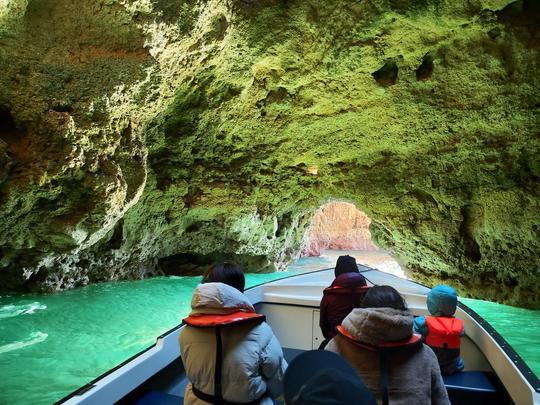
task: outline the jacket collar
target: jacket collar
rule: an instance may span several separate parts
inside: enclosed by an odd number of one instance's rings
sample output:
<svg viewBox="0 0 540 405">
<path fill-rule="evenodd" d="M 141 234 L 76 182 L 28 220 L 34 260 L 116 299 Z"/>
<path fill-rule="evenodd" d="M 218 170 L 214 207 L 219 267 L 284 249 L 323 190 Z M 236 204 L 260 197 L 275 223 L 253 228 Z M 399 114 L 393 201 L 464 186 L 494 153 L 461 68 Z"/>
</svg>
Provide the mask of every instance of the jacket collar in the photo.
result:
<svg viewBox="0 0 540 405">
<path fill-rule="evenodd" d="M 344 273 L 336 277 L 330 286 L 331 287 L 341 287 L 354 288 L 364 286 L 366 286 L 366 281 L 364 277 L 361 273 L 355 272 L 351 272 L 349 273 Z"/>
</svg>

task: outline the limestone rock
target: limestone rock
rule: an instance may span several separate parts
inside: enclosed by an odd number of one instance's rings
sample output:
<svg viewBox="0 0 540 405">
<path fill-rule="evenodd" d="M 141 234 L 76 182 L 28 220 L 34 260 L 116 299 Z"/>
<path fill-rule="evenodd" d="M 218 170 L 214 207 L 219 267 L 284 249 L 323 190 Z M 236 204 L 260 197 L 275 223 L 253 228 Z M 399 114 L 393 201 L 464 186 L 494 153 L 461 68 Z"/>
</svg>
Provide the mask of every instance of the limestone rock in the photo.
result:
<svg viewBox="0 0 540 405">
<path fill-rule="evenodd" d="M 330 249 L 333 250 L 350 250 L 373 251 L 378 248 L 372 243 L 369 228 L 371 221 L 367 215 L 356 208 L 355 204 L 343 202 L 331 202 L 326 204 L 317 211 L 313 217 L 311 226 L 306 235 L 302 248 L 302 255 L 309 256 L 319 256 L 322 250 Z"/>
<path fill-rule="evenodd" d="M 540 307 L 540 263 L 539 182 L 540 174 L 538 2 L 532 0 L 388 1 L 183 0 L 161 1 L 135 0 L 9 0 L 0 7 L 0 283 L 2 290 L 67 288 L 87 283 L 197 270 L 208 261 L 225 257 L 241 260 L 251 271 L 281 269 L 298 254 L 313 213 L 328 200 L 350 201 L 372 219 L 370 231 L 377 245 L 390 251 L 405 264 L 408 275 L 429 284 L 442 281 L 458 286 L 460 294 Z"/>
</svg>

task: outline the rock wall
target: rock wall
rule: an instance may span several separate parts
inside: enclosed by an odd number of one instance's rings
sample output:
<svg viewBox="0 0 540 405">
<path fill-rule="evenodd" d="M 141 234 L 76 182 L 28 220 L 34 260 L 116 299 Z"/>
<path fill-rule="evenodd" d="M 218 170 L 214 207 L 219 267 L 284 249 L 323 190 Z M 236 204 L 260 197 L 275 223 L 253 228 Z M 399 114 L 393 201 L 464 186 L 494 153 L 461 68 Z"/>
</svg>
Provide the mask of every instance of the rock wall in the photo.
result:
<svg viewBox="0 0 540 405">
<path fill-rule="evenodd" d="M 156 274 L 193 272 L 209 261 L 230 256 L 252 270 L 280 269 L 297 253 L 313 213 L 328 200 L 352 201 L 373 220 L 370 230 L 377 245 L 393 252 L 406 265 L 409 276 L 429 284 L 442 281 L 455 285 L 464 294 L 529 306 L 540 307 L 539 138 L 539 5 L 533 0 L 422 0 L 310 1 L 262 0 L 30 0 L 6 0 L 0 4 L 0 279 L 2 290 L 62 289 L 97 281 L 143 277 Z"/>
<path fill-rule="evenodd" d="M 314 214 L 310 228 L 307 230 L 301 251 L 301 256 L 319 256 L 322 250 L 328 249 L 335 250 L 345 250 L 374 251 L 378 248 L 372 242 L 369 228 L 371 221 L 367 215 L 356 208 L 354 204 L 343 202 L 330 202 L 323 206 Z"/>
</svg>

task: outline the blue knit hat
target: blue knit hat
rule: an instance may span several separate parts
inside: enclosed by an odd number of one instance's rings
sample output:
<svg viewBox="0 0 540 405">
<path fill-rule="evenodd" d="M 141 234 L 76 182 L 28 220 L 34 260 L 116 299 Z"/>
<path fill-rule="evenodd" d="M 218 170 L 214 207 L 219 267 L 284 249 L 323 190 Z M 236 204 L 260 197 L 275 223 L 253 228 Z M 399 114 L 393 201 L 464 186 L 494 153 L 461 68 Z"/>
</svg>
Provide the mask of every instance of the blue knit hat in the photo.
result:
<svg viewBox="0 0 540 405">
<path fill-rule="evenodd" d="M 431 290 L 428 294 L 427 301 L 427 306 L 429 311 L 431 315 L 436 316 L 453 316 L 456 310 L 457 306 L 457 294 L 455 290 L 451 287 L 446 285 L 438 285 Z"/>
</svg>

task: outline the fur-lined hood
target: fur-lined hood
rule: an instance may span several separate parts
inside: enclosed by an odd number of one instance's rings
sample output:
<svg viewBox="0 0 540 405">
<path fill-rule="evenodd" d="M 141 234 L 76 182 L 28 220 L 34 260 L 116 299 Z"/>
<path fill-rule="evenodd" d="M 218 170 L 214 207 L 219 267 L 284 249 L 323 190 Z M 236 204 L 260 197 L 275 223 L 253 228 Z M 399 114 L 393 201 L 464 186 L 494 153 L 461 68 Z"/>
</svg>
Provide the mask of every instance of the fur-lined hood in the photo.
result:
<svg viewBox="0 0 540 405">
<path fill-rule="evenodd" d="M 391 308 L 356 308 L 342 321 L 342 326 L 358 341 L 372 345 L 376 345 L 385 342 L 396 341 L 409 338 L 413 332 L 413 316 L 409 311 L 399 310 Z"/>
</svg>

